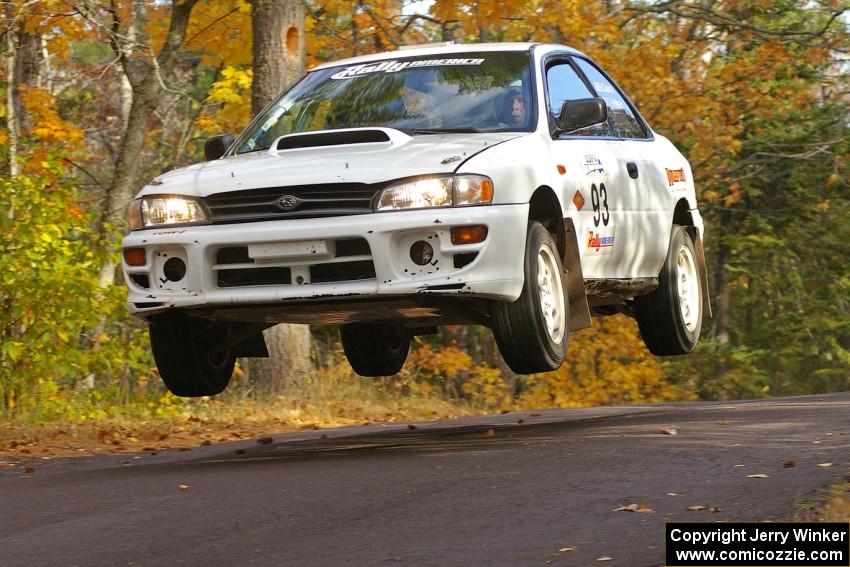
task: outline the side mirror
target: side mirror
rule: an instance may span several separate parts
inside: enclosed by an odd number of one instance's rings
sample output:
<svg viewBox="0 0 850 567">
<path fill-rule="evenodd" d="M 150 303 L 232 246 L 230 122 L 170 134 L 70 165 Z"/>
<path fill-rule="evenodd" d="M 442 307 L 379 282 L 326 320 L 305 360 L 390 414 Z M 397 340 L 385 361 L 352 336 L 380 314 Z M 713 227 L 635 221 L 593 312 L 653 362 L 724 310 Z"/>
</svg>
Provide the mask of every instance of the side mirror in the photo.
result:
<svg viewBox="0 0 850 567">
<path fill-rule="evenodd" d="M 560 115 L 557 122 L 559 132 L 570 132 L 606 122 L 608 114 L 607 106 L 602 98 L 587 98 L 585 99 L 578 99 L 564 102 Z"/>
<path fill-rule="evenodd" d="M 211 137 L 205 141 L 204 150 L 205 158 L 209 161 L 218 159 L 223 156 L 233 143 L 235 138 L 230 134 L 228 133 Z"/>
</svg>

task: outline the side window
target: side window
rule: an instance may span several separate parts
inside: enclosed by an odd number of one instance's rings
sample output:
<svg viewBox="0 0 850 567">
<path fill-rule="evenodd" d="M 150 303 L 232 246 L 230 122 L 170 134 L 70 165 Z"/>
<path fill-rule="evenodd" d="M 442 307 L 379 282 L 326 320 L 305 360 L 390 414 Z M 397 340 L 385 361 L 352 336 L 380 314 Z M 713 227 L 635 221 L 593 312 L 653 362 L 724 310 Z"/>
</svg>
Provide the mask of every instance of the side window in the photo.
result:
<svg viewBox="0 0 850 567">
<path fill-rule="evenodd" d="M 594 97 L 594 95 L 569 63 L 564 62 L 554 64 L 546 69 L 546 81 L 549 100 L 549 113 L 556 117 L 560 115 L 562 107 L 565 101 Z M 573 135 L 594 136 L 611 136 L 610 129 L 606 123 L 572 133 Z"/>
<path fill-rule="evenodd" d="M 600 98 L 604 99 L 608 107 L 609 115 L 622 138 L 647 138 L 647 132 L 631 108 L 613 85 L 602 74 L 598 69 L 583 59 L 576 58 L 576 61 Z"/>
</svg>

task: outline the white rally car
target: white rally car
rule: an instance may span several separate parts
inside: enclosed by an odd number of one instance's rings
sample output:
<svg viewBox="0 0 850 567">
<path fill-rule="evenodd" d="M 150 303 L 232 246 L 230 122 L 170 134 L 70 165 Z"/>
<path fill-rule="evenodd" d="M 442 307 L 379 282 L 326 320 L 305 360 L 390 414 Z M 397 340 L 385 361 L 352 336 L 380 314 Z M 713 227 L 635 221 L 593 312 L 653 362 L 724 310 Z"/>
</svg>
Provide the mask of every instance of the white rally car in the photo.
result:
<svg viewBox="0 0 850 567">
<path fill-rule="evenodd" d="M 237 356 L 268 356 L 261 331 L 277 323 L 340 324 L 343 348 L 355 371 L 364 376 L 392 375 L 402 367 L 413 335 L 433 333 L 442 324 L 482 324 L 491 328 L 506 363 L 519 374 L 558 369 L 565 356 L 570 331 L 591 326 L 591 317 L 623 312 L 635 318 L 648 349 L 659 356 L 689 353 L 698 340 L 703 314 L 709 312 L 702 230 L 689 163 L 667 139 L 654 132 L 622 91 L 590 58 L 571 48 L 549 44 L 500 44 L 427 46 L 327 63 L 311 70 L 265 110 L 234 140 L 229 134 L 209 139 L 204 147 L 208 161 L 166 173 L 144 187 L 129 209 L 130 234 L 122 242 L 130 311 L 148 321 L 153 354 L 165 385 L 178 396 L 214 395 L 227 387 Z"/>
</svg>

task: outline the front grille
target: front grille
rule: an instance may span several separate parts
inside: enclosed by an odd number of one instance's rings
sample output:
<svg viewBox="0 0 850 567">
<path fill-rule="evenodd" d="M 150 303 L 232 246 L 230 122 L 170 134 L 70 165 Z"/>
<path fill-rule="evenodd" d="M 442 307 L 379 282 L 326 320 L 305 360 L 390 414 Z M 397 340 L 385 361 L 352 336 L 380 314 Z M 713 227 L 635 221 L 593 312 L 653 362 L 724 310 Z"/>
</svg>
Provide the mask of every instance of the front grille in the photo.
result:
<svg viewBox="0 0 850 567">
<path fill-rule="evenodd" d="M 374 279 L 376 275 L 368 242 L 362 238 L 345 238 L 333 241 L 335 256 L 331 259 L 318 260 L 307 265 L 303 262 L 288 262 L 283 260 L 270 266 L 255 262 L 249 255 L 248 246 L 229 246 L 220 248 L 216 253 L 216 264 L 213 269 L 217 274 L 217 283 L 220 288 L 273 285 L 294 285 L 301 282 L 292 282 L 297 276 L 302 277 L 297 270 L 308 270 L 309 276 L 308 282 L 316 284 Z"/>
<path fill-rule="evenodd" d="M 291 285 L 291 272 L 289 267 L 268 267 L 266 268 L 236 269 L 224 269 L 218 271 L 218 286 L 223 288 L 226 287 L 233 287 L 267 285 Z"/>
<path fill-rule="evenodd" d="M 310 269 L 312 283 L 326 283 L 352 281 L 368 279 L 375 279 L 374 263 L 370 260 L 345 262 L 314 265 Z"/>
<path fill-rule="evenodd" d="M 218 193 L 206 197 L 204 201 L 210 213 L 212 222 L 220 223 L 247 222 L 291 218 L 310 218 L 330 216 L 340 216 L 372 213 L 372 199 L 381 188 L 359 183 L 342 183 L 285 187 L 278 187 Z"/>
</svg>

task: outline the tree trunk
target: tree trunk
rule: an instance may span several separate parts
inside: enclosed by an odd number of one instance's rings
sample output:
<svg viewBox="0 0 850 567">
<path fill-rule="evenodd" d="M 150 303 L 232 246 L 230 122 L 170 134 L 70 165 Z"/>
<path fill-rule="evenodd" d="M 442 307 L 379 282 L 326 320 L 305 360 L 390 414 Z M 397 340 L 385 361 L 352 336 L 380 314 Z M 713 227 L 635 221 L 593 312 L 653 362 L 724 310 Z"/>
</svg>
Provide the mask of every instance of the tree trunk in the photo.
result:
<svg viewBox="0 0 850 567">
<path fill-rule="evenodd" d="M 23 103 L 23 87 L 37 87 L 39 83 L 41 61 L 43 56 L 41 35 L 37 33 L 31 33 L 25 30 L 23 25 L 18 25 L 17 34 L 17 51 L 14 84 L 15 111 L 18 124 L 18 131 L 25 135 L 32 127 L 32 118 L 26 110 Z"/>
<path fill-rule="evenodd" d="M 124 128 L 112 179 L 107 191 L 100 217 L 100 231 L 104 230 L 107 224 L 117 227 L 124 226 L 126 208 L 137 190 L 137 176 L 141 166 L 141 155 L 150 117 L 159 105 L 163 85 L 174 68 L 177 53 L 183 44 L 191 12 L 198 0 L 185 0 L 174 3 L 168 32 L 162 48 L 152 62 L 140 68 L 140 62 L 129 59 L 133 48 L 127 41 L 135 41 L 141 23 L 138 19 L 143 15 L 143 4 L 135 2 L 129 33 L 122 44 L 115 43 L 113 47 L 122 63 L 121 111 Z M 113 284 L 117 264 L 113 261 L 108 261 L 100 268 L 99 281 L 101 288 Z M 126 91 L 125 78 L 131 89 Z"/>
<path fill-rule="evenodd" d="M 252 0 L 253 49 L 252 115 L 256 115 L 279 96 L 285 87 L 297 78 L 303 70 L 304 50 L 304 27 L 305 15 L 303 3 L 291 0 Z M 311 338 L 309 326 L 281 324 L 264 332 L 270 356 L 266 359 L 259 358 L 251 359 L 247 362 L 248 373 L 258 392 L 263 394 L 296 393 L 305 385 L 311 366 L 310 356 Z"/>
<path fill-rule="evenodd" d="M 247 369 L 255 390 L 260 396 L 268 397 L 280 394 L 297 394 L 305 387 L 312 367 L 310 355 L 311 349 L 311 335 L 308 325 L 280 324 L 263 332 L 269 351 L 269 358 L 258 358 L 248 359 Z"/>
<path fill-rule="evenodd" d="M 17 177 L 20 173 L 18 162 L 19 138 L 19 132 L 14 91 L 16 82 L 15 75 L 17 64 L 17 48 L 15 40 L 15 31 L 16 23 L 13 13 L 13 6 L 9 3 L 6 7 L 6 14 L 8 25 L 6 32 L 6 50 L 5 59 L 7 88 L 6 89 L 6 114 L 7 128 L 9 132 L 9 174 L 11 178 Z"/>
<path fill-rule="evenodd" d="M 143 148 L 149 118 L 159 104 L 162 87 L 174 68 L 177 53 L 183 44 L 191 12 L 198 0 L 185 0 L 173 4 L 171 19 L 166 39 L 159 53 L 150 64 L 140 71 L 136 63 L 129 60 L 123 45 L 118 49 L 124 70 L 132 87 L 132 99 L 125 129 L 120 145 L 112 181 L 107 190 L 106 203 L 101 215 L 102 222 L 121 227 L 124 223 L 125 210 L 137 189 L 136 178 L 141 166 L 139 158 Z"/>
<path fill-rule="evenodd" d="M 304 27 L 305 11 L 302 3 L 291 0 L 253 0 L 252 7 L 253 45 L 252 49 L 253 61 L 252 114 L 256 115 L 268 104 L 277 98 L 286 86 L 292 83 L 303 72 L 304 48 Z"/>
</svg>

